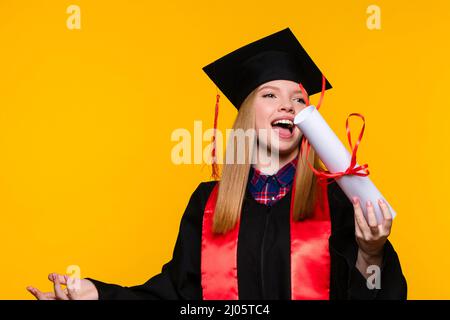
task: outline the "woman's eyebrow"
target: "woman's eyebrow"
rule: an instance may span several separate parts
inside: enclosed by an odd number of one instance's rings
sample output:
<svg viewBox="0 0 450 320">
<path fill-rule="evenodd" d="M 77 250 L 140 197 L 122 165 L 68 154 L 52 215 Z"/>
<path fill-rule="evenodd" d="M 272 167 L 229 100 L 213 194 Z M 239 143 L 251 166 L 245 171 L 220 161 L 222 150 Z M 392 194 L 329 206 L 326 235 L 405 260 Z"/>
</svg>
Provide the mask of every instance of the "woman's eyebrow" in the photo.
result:
<svg viewBox="0 0 450 320">
<path fill-rule="evenodd" d="M 258 88 L 258 92 L 264 89 L 270 88 L 275 90 L 279 90 L 279 88 L 274 86 L 269 85 L 265 85 L 267 86 L 264 86 L 259 89 Z M 296 90 L 291 93 L 295 94 L 299 94 L 303 96 L 303 94 L 301 90 Z"/>
</svg>

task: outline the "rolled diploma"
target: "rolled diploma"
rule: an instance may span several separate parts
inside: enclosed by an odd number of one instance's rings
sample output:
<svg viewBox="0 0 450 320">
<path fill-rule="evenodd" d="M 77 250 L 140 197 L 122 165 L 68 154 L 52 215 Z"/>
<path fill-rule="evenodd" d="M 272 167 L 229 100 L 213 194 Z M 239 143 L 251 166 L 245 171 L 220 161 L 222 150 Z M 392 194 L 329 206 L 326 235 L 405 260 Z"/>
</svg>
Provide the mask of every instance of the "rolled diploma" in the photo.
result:
<svg viewBox="0 0 450 320">
<path fill-rule="evenodd" d="M 349 167 L 351 160 L 351 155 L 328 125 L 315 106 L 310 105 L 295 115 L 294 124 L 298 126 L 318 155 L 321 160 L 329 171 L 333 173 L 345 171 Z M 369 199 L 372 203 L 376 214 L 377 222 L 381 223 L 384 218 L 381 210 L 378 204 L 378 199 L 383 199 L 388 206 L 392 216 L 394 218 L 396 214 L 390 205 L 384 198 L 368 176 L 346 175 L 336 179 L 336 181 L 351 202 L 352 197 L 356 196 L 360 199 L 360 203 L 365 217 L 367 220 L 366 204 Z"/>
</svg>

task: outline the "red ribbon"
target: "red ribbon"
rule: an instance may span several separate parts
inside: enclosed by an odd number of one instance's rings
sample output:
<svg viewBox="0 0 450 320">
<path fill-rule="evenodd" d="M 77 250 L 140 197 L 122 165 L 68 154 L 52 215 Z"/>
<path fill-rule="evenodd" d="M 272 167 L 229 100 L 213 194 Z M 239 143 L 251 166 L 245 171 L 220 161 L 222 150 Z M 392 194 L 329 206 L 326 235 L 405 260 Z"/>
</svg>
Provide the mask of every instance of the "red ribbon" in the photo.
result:
<svg viewBox="0 0 450 320">
<path fill-rule="evenodd" d="M 319 182 L 323 183 L 329 178 L 337 179 L 345 175 L 369 176 L 368 164 L 356 166 L 356 157 L 358 148 L 363 136 L 365 128 L 365 120 L 364 116 L 358 113 L 351 113 L 346 120 L 346 129 L 349 145 L 352 150 L 352 154 L 351 161 L 349 167 L 345 171 L 332 173 L 327 170 L 317 170 L 309 163 L 308 158 L 309 152 L 311 147 L 307 139 L 303 139 L 301 147 L 306 153 L 306 159 L 307 163 L 313 172 L 318 178 Z M 349 118 L 353 116 L 358 116 L 363 120 L 363 124 L 358 138 L 356 142 L 354 147 L 353 147 L 349 125 Z M 318 103 L 316 107 L 318 111 L 324 98 L 326 80 L 323 74 L 322 77 L 322 86 L 321 95 Z M 306 105 L 310 106 L 309 99 L 305 89 L 300 82 L 299 86 L 305 99 Z M 332 183 L 331 179 L 328 183 Z"/>
</svg>

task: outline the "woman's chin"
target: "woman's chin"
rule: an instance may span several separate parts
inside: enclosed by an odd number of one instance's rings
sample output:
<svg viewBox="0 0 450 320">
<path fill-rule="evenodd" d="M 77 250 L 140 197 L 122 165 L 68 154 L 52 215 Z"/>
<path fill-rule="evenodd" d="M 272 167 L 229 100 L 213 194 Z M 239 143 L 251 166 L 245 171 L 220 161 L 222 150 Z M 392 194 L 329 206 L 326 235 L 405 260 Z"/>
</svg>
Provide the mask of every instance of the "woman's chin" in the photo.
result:
<svg viewBox="0 0 450 320">
<path fill-rule="evenodd" d="M 293 155 L 292 154 L 292 153 L 298 151 L 301 136 L 297 136 L 299 135 L 293 137 L 287 141 L 284 141 L 280 139 L 278 149 L 279 155 L 280 157 Z"/>
<path fill-rule="evenodd" d="M 298 143 L 294 143 L 290 142 L 290 143 L 285 142 L 281 142 L 276 150 L 277 151 L 280 158 L 285 157 L 292 155 L 292 153 L 298 150 Z"/>
</svg>

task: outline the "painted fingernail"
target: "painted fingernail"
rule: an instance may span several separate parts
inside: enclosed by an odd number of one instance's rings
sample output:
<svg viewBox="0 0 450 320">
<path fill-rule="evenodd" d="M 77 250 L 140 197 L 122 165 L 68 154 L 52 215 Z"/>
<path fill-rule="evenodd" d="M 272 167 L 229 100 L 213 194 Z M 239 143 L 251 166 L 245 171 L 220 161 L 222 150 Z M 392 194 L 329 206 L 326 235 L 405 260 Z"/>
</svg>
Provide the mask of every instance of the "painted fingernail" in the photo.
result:
<svg viewBox="0 0 450 320">
<path fill-rule="evenodd" d="M 372 202 L 369 200 L 368 199 L 367 204 L 369 207 L 372 206 Z"/>
<path fill-rule="evenodd" d="M 352 200 L 354 204 L 357 204 L 358 202 L 358 198 L 357 197 L 353 197 Z"/>
</svg>

